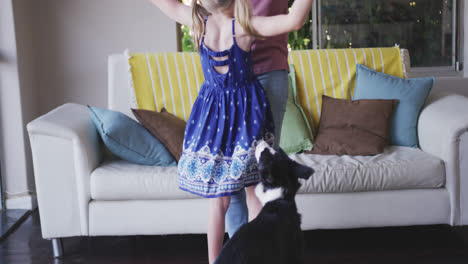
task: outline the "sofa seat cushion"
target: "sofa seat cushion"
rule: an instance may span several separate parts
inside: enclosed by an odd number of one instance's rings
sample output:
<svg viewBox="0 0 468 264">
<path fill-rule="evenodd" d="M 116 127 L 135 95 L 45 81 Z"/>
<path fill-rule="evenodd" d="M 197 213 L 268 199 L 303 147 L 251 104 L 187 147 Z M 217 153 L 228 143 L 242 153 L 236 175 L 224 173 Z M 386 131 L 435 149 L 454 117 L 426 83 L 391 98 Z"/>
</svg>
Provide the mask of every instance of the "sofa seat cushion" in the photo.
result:
<svg viewBox="0 0 468 264">
<path fill-rule="evenodd" d="M 105 162 L 93 171 L 91 175 L 91 198 L 97 200 L 149 200 L 184 199 L 197 198 L 197 196 L 181 190 L 178 188 L 177 173 L 177 166 L 166 167 L 158 166 L 149 166 L 139 165 L 120 160 L 111 160 Z"/>
<path fill-rule="evenodd" d="M 305 164 L 314 168 L 315 172 L 307 181 L 303 180 L 299 193 L 339 193 L 373 191 L 388 190 L 417 189 L 438 188 L 443 187 L 445 183 L 445 167 L 443 161 L 434 156 L 415 148 L 395 146 L 387 146 L 382 154 L 371 156 L 343 156 L 327 155 L 305 154 L 294 154 L 289 156 L 300 163 Z"/>
<path fill-rule="evenodd" d="M 289 156 L 299 162 L 315 168 L 315 172 L 309 180 L 304 181 L 299 193 L 336 192 L 340 193 L 385 190 L 418 189 L 443 187 L 445 182 L 445 171 L 443 161 L 418 149 L 406 147 L 398 147 L 392 146 L 386 148 L 383 153 L 375 156 L 343 156 L 304 154 L 293 154 Z M 105 162 L 91 173 L 91 197 L 95 200 L 139 200 L 188 199 L 199 198 L 198 196 L 182 191 L 178 188 L 177 173 L 177 166 L 167 167 L 136 165 L 122 160 L 113 160 Z"/>
</svg>

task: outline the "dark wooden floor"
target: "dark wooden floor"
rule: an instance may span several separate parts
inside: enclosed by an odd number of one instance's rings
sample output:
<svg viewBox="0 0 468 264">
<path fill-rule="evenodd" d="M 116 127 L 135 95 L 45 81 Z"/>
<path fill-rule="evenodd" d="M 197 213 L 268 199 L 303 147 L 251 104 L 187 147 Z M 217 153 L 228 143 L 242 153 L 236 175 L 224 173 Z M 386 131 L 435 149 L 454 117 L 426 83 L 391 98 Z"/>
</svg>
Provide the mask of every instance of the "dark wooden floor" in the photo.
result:
<svg viewBox="0 0 468 264">
<path fill-rule="evenodd" d="M 307 263 L 325 263 L 329 264 L 338 263 L 364 264 L 371 263 L 422 263 L 426 264 L 435 263 L 468 263 L 468 228 L 452 228 L 448 226 L 426 226 L 424 227 L 387 228 L 348 230 L 322 230 L 305 232 L 307 248 Z M 189 264 L 206 263 L 206 235 L 150 236 L 76 238 L 68 238 L 64 240 L 65 257 L 58 260 L 52 259 L 51 242 L 41 238 L 38 213 L 34 212 L 16 231 L 0 244 L 0 263 L 10 264 L 45 263 L 87 263 L 91 264 L 122 263 L 128 263 L 137 264 L 142 263 Z"/>
<path fill-rule="evenodd" d="M 12 231 L 16 230 L 17 227 L 29 216 L 30 212 L 31 211 L 16 209 L 11 209 L 5 210 L 1 209 L 0 212 L 0 242 L 2 242 Z"/>
</svg>

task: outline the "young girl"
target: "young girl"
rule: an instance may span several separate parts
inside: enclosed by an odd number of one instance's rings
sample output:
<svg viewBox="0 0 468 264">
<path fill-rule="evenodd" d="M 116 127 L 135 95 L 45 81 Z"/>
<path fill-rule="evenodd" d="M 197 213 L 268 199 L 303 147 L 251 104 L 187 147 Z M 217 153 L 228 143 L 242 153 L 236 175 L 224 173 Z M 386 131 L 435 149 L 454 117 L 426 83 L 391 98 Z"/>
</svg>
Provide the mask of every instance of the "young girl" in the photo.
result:
<svg viewBox="0 0 468 264">
<path fill-rule="evenodd" d="M 314 0 L 295 0 L 289 14 L 267 17 L 253 16 L 249 0 L 193 0 L 191 8 L 175 0 L 152 0 L 164 13 L 176 21 L 192 28 L 199 52 L 205 78 L 187 123 L 184 140 L 183 153 L 178 164 L 179 188 L 198 195 L 209 198 L 208 235 L 208 244 L 209 262 L 213 263 L 221 249 L 225 230 L 225 216 L 231 196 L 245 188 L 250 221 L 255 218 L 261 209 L 261 205 L 254 193 L 254 188 L 259 179 L 255 155 L 255 148 L 258 141 L 263 139 L 272 144 L 274 139 L 273 133 L 274 127 L 269 104 L 263 89 L 253 72 L 250 48 L 254 39 L 282 34 L 299 29 L 307 17 Z"/>
</svg>

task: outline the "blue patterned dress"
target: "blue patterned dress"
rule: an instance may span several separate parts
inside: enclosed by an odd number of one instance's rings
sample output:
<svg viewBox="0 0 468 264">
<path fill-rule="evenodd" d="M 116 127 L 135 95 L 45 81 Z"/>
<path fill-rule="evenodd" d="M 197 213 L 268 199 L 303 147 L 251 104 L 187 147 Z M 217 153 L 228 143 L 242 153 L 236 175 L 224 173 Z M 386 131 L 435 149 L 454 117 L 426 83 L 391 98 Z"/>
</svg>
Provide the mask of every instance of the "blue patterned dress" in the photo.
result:
<svg viewBox="0 0 468 264">
<path fill-rule="evenodd" d="M 232 195 L 240 191 L 245 187 L 257 184 L 260 178 L 255 157 L 255 148 L 259 139 L 265 139 L 271 146 L 274 138 L 274 125 L 269 104 L 263 88 L 254 75 L 252 68 L 252 54 L 241 49 L 237 44 L 235 38 L 235 23 L 234 18 L 232 22 L 233 44 L 230 49 L 218 52 L 210 50 L 204 43 L 204 34 L 201 42 L 199 54 L 205 78 L 193 107 L 186 126 L 183 146 L 183 152 L 178 164 L 179 188 L 188 192 L 205 197 L 218 197 Z M 217 72 L 214 67 L 229 65 L 228 73 L 223 74 Z M 228 58 L 219 62 L 212 57 L 226 57 Z"/>
</svg>

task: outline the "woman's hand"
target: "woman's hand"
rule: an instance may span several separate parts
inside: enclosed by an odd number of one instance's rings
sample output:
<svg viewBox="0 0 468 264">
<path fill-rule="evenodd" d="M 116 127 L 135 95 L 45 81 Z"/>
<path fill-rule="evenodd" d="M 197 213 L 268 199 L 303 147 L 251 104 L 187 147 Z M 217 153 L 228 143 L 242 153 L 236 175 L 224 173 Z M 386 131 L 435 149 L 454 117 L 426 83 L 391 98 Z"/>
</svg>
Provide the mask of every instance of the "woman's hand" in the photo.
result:
<svg viewBox="0 0 468 264">
<path fill-rule="evenodd" d="M 184 4 L 176 0 L 150 0 L 155 5 L 165 14 L 173 20 L 188 27 L 192 28 L 192 7 Z"/>
<path fill-rule="evenodd" d="M 293 31 L 299 30 L 303 25 L 308 16 L 314 0 L 295 0 L 288 14 L 264 17 L 265 16 L 253 16 L 251 20 L 252 25 L 259 34 L 266 37 L 270 36 L 274 36 L 286 33 Z"/>
</svg>

